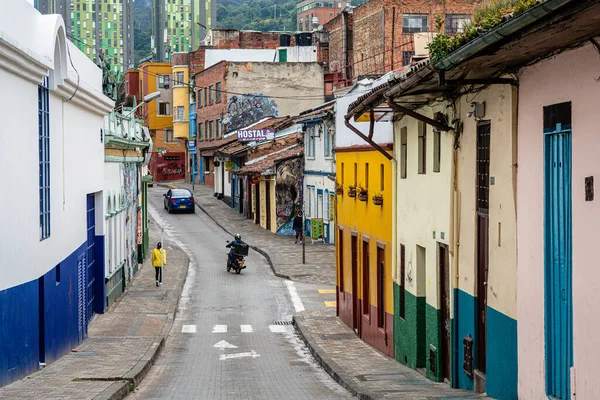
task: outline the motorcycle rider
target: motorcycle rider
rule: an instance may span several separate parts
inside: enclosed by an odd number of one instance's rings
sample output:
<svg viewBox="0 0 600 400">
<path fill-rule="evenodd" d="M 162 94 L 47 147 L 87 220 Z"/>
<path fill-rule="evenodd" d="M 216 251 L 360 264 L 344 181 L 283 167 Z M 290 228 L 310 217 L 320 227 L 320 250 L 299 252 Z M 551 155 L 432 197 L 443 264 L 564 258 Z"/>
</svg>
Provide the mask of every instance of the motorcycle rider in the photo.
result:
<svg viewBox="0 0 600 400">
<path fill-rule="evenodd" d="M 241 240 L 241 236 L 240 234 L 236 234 L 233 241 L 229 242 L 226 246 L 226 248 L 230 248 L 230 251 L 228 255 L 228 260 L 231 265 L 233 265 L 235 261 L 234 257 L 235 255 L 235 250 L 236 246 L 245 244 L 246 243 Z"/>
</svg>

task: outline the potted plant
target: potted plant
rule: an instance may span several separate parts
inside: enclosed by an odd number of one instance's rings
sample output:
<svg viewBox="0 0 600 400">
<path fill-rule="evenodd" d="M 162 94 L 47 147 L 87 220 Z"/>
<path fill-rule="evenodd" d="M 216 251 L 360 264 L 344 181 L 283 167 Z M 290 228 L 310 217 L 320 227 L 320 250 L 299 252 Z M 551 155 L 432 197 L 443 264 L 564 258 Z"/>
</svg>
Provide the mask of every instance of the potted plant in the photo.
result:
<svg viewBox="0 0 600 400">
<path fill-rule="evenodd" d="M 381 193 L 376 193 L 372 198 L 374 204 L 380 206 L 382 205 L 383 201 L 383 197 Z"/>
<path fill-rule="evenodd" d="M 336 182 L 335 191 L 336 195 L 342 195 L 343 193 L 343 186 Z"/>
<path fill-rule="evenodd" d="M 358 188 L 358 199 L 361 201 L 366 202 L 368 198 L 368 193 L 367 189 L 360 186 Z"/>
<path fill-rule="evenodd" d="M 348 196 L 352 198 L 355 198 L 356 196 L 356 186 L 352 185 L 351 184 L 348 188 Z"/>
</svg>

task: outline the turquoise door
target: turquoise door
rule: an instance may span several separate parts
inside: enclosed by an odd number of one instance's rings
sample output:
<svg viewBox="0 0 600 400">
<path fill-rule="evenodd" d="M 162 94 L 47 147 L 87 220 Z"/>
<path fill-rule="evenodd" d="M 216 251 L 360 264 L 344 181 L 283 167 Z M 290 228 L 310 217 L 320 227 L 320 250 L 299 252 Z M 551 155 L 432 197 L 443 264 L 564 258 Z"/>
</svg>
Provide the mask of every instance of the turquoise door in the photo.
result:
<svg viewBox="0 0 600 400">
<path fill-rule="evenodd" d="M 572 293 L 572 258 L 571 195 L 571 103 L 564 103 L 544 108 L 545 184 L 545 321 L 546 390 L 549 398 L 570 399 L 570 369 L 573 365 Z"/>
</svg>

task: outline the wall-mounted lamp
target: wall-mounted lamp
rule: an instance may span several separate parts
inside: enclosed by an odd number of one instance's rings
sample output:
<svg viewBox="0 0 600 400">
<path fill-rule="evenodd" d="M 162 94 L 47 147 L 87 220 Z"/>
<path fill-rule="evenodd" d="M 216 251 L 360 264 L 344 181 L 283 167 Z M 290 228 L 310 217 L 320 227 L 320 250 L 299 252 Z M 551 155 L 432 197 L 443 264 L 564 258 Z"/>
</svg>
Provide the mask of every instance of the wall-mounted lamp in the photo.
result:
<svg viewBox="0 0 600 400">
<path fill-rule="evenodd" d="M 467 112 L 467 118 L 475 117 L 476 118 L 484 118 L 485 116 L 485 102 L 472 102 L 470 105 L 472 109 L 472 111 Z"/>
</svg>

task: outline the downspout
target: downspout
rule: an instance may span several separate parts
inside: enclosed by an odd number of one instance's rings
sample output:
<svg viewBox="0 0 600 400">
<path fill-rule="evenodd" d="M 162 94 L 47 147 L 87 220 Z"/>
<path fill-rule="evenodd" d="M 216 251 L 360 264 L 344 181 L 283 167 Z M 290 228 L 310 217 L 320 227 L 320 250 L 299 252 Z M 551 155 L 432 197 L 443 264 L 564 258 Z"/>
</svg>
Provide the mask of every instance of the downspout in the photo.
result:
<svg viewBox="0 0 600 400">
<path fill-rule="evenodd" d="M 453 144 L 453 160 L 451 169 L 452 183 L 452 190 L 450 195 L 451 211 L 451 242 L 452 268 L 454 272 L 453 287 L 453 291 L 456 295 L 453 298 L 453 358 L 452 362 L 453 366 L 452 381 L 452 387 L 458 388 L 459 358 L 459 352 L 458 317 L 459 304 L 458 303 L 459 279 L 460 275 L 459 270 L 460 222 L 460 192 L 458 186 L 458 147 Z M 457 136 L 461 134 L 461 129 L 459 124 L 459 131 L 454 133 Z M 454 142 L 456 144 L 456 136 Z"/>
</svg>

